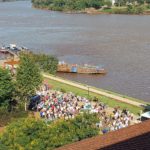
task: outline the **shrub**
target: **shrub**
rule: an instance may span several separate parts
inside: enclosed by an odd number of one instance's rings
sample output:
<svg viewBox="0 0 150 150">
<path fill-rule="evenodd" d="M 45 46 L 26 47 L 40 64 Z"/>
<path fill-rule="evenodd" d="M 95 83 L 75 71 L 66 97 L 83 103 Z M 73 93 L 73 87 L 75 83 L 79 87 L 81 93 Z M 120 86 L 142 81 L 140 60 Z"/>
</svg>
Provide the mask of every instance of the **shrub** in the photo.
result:
<svg viewBox="0 0 150 150">
<path fill-rule="evenodd" d="M 42 71 L 47 72 L 51 74 L 55 74 L 57 70 L 58 60 L 55 56 L 48 55 L 42 54 L 35 54 L 31 53 L 32 56 L 35 63 L 37 63 Z"/>
<path fill-rule="evenodd" d="M 137 0 L 138 4 L 144 4 L 144 1 L 146 0 Z"/>
<path fill-rule="evenodd" d="M 105 0 L 104 3 L 104 5 L 108 5 L 106 6 L 111 7 L 112 6 L 112 2 L 109 0 Z"/>
<path fill-rule="evenodd" d="M 150 9 L 150 4 L 148 4 L 147 7 L 147 9 Z"/>
<path fill-rule="evenodd" d="M 44 121 L 40 120 L 35 120 L 34 118 L 20 119 L 17 121 L 12 123 L 8 126 L 6 130 L 0 138 L 0 149 L 14 149 L 18 150 L 21 149 L 25 150 L 46 149 L 53 149 L 72 142 L 80 140 L 97 135 L 99 130 L 98 129 L 95 124 L 99 121 L 99 120 L 96 114 L 92 114 L 84 113 L 82 114 L 77 116 L 73 119 L 65 120 L 58 120 L 47 125 Z"/>
<path fill-rule="evenodd" d="M 63 93 L 66 93 L 66 90 L 62 88 L 59 90 Z"/>
<path fill-rule="evenodd" d="M 136 9 L 135 13 L 138 14 L 142 14 L 145 8 L 141 5 L 142 6 L 137 6 Z"/>
<path fill-rule="evenodd" d="M 146 0 L 146 3 L 149 4 L 150 4 L 150 0 Z"/>
<path fill-rule="evenodd" d="M 145 8 L 143 7 L 145 6 L 140 5 L 142 6 L 129 5 L 127 7 L 127 12 L 130 14 L 142 14 Z"/>
<path fill-rule="evenodd" d="M 9 71 L 7 70 L 5 70 L 0 67 L 0 107 L 2 106 L 7 107 L 9 103 L 9 102 L 12 98 L 13 93 L 14 89 L 14 84 L 12 80 L 12 78 Z"/>
<path fill-rule="evenodd" d="M 125 8 L 113 8 L 112 11 L 114 14 L 127 14 L 127 9 Z"/>
</svg>

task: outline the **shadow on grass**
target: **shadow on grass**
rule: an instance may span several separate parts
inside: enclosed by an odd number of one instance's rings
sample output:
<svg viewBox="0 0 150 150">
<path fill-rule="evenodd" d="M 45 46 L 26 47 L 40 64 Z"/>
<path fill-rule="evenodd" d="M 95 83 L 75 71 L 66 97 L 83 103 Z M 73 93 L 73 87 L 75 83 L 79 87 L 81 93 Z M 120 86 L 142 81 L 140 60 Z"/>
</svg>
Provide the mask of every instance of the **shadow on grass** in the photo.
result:
<svg viewBox="0 0 150 150">
<path fill-rule="evenodd" d="M 148 104 L 141 107 L 145 108 L 143 109 L 143 113 L 144 112 L 150 111 L 150 104 Z"/>
<path fill-rule="evenodd" d="M 24 118 L 28 116 L 28 112 L 23 111 L 19 111 L 9 112 L 6 110 L 0 110 L 0 127 L 3 127 L 7 125 L 11 122 L 16 120 L 20 118 Z"/>
</svg>

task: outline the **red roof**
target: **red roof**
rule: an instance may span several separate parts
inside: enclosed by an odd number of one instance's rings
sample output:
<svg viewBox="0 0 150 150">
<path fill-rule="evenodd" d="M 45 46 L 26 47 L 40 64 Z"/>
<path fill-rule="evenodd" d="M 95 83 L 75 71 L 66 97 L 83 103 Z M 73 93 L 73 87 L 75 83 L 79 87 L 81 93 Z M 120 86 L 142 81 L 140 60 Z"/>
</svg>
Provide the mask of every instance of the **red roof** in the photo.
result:
<svg viewBox="0 0 150 150">
<path fill-rule="evenodd" d="M 150 120 L 134 125 L 116 131 L 110 132 L 104 135 L 100 135 L 92 138 L 90 138 L 64 146 L 57 149 L 58 150 L 150 150 Z"/>
<path fill-rule="evenodd" d="M 12 61 L 8 61 L 4 62 L 4 64 L 13 65 L 18 65 L 19 63 L 19 61 L 10 60 Z"/>
</svg>

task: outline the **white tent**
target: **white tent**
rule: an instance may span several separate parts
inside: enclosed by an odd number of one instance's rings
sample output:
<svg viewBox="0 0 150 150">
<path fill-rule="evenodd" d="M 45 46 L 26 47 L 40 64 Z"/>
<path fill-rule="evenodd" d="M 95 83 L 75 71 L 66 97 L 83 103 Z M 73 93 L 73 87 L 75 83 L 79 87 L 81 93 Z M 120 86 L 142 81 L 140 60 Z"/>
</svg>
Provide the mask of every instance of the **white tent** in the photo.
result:
<svg viewBox="0 0 150 150">
<path fill-rule="evenodd" d="M 146 112 L 142 114 L 141 115 L 141 119 L 142 121 L 144 117 L 144 120 L 150 119 L 150 111 L 149 111 L 147 112 Z"/>
</svg>

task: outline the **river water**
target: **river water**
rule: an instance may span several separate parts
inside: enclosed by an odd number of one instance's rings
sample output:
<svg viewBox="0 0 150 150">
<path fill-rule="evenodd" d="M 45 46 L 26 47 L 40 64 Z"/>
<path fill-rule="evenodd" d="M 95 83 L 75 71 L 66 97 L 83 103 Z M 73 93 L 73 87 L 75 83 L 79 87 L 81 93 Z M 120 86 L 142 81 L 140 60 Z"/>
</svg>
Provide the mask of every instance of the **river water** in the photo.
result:
<svg viewBox="0 0 150 150">
<path fill-rule="evenodd" d="M 0 3 L 0 44 L 18 43 L 18 45 L 25 46 L 37 52 L 42 52 L 55 55 L 61 60 L 71 63 L 76 63 L 81 64 L 88 63 L 94 65 L 102 65 L 108 72 L 105 76 L 97 75 L 88 75 L 66 74 L 57 74 L 60 76 L 77 81 L 123 94 L 148 101 L 150 102 L 150 31 L 150 16 L 126 15 L 97 15 L 75 14 L 68 14 L 43 10 L 33 9 L 30 1 L 19 1 L 17 2 L 10 2 Z"/>
</svg>

